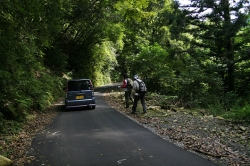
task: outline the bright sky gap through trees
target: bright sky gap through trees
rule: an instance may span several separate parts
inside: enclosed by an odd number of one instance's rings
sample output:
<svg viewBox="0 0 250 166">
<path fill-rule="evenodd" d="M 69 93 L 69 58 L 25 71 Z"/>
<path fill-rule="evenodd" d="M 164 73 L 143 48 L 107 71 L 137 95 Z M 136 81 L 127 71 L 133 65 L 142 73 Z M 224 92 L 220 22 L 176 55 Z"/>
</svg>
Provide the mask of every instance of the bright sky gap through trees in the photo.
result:
<svg viewBox="0 0 250 166">
<path fill-rule="evenodd" d="M 199 1 L 201 0 L 177 0 L 180 4 L 182 6 L 189 5 L 193 2 Z M 241 0 L 229 0 L 230 6 L 233 7 L 233 5 L 239 2 Z M 239 10 L 243 13 L 245 13 L 250 10 L 243 9 Z M 236 17 L 233 12 L 232 14 L 231 12 L 231 19 L 235 19 Z M 211 9 L 207 9 L 209 10 L 205 10 L 207 11 L 200 14 L 202 15 L 203 14 L 209 13 L 207 12 L 211 12 Z M 218 5 L 219 4 L 221 0 L 217 0 Z M 188 9 L 192 9 L 190 6 Z M 187 9 L 186 6 L 185 9 Z M 249 5 L 244 5 L 247 6 Z"/>
</svg>

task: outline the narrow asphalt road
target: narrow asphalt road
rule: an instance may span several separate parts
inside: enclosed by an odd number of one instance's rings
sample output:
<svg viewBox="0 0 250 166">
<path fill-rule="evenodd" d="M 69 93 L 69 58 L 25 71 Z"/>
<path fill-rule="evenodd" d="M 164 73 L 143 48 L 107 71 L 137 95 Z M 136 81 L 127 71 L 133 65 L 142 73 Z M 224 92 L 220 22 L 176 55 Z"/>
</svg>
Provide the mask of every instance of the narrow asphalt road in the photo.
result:
<svg viewBox="0 0 250 166">
<path fill-rule="evenodd" d="M 119 165 L 128 166 L 212 166 L 216 164 L 193 153 L 187 151 L 168 142 L 137 123 L 126 117 L 112 108 L 103 100 L 102 93 L 103 88 L 97 88 L 95 93 L 97 106 L 95 110 L 81 109 L 72 110 L 66 112 L 62 110 L 49 126 L 45 129 L 37 134 L 33 140 L 31 150 L 36 159 L 26 166 L 115 166 Z"/>
</svg>

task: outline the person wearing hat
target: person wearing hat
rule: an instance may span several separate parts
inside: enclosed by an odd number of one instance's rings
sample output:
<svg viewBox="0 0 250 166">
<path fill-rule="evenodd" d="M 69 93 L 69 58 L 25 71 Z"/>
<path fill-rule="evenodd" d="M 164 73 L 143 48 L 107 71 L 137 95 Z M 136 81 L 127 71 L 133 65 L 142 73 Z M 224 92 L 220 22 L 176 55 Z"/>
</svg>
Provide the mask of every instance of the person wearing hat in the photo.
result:
<svg viewBox="0 0 250 166">
<path fill-rule="evenodd" d="M 127 73 L 124 73 L 123 76 L 124 80 L 123 78 L 123 83 L 120 87 L 119 85 L 118 88 L 124 88 L 125 90 L 125 98 L 126 108 L 129 108 L 129 101 L 130 99 L 133 103 L 132 92 L 133 87 L 132 86 L 133 82 L 129 77 Z"/>
<path fill-rule="evenodd" d="M 139 79 L 138 75 L 136 75 L 134 76 L 133 89 L 135 90 L 134 103 L 133 101 L 132 112 L 130 113 L 134 114 L 136 111 L 138 101 L 140 100 L 142 105 L 143 111 L 143 113 L 147 113 L 146 105 L 145 100 L 146 87 L 143 81 Z M 140 91 L 140 84 L 143 83 L 145 87 L 145 91 Z"/>
</svg>

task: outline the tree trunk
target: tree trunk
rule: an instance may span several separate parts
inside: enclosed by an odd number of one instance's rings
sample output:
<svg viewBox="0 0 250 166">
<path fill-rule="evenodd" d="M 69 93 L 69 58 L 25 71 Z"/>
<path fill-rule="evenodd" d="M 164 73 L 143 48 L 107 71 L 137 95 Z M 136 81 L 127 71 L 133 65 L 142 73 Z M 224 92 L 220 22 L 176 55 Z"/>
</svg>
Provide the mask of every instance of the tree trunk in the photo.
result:
<svg viewBox="0 0 250 166">
<path fill-rule="evenodd" d="M 233 45 L 230 41 L 231 44 L 228 44 L 227 48 L 228 50 L 228 88 L 229 92 L 235 92 L 235 78 L 234 71 L 235 73 L 234 57 L 233 49 Z"/>
<path fill-rule="evenodd" d="M 229 35 L 228 30 L 228 26 L 229 28 L 231 24 L 230 11 L 229 4 L 229 0 L 221 0 L 222 9 L 224 14 L 223 13 L 224 21 L 224 28 L 225 46 L 225 50 L 226 48 L 225 54 L 226 60 L 227 58 L 228 76 L 227 85 L 229 93 L 230 92 L 234 92 L 235 90 L 235 78 L 234 74 L 235 70 L 234 63 L 234 55 L 233 44 L 233 40 L 232 36 Z"/>
</svg>

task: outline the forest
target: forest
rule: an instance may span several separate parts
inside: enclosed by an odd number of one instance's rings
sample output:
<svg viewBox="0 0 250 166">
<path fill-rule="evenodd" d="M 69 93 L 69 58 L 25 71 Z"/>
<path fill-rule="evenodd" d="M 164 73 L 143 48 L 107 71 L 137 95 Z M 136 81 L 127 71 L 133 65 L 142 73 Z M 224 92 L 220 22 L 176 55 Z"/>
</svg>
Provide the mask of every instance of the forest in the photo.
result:
<svg viewBox="0 0 250 166">
<path fill-rule="evenodd" d="M 1 0 L 0 5 L 0 43 L 0 64 L 0 133 L 6 132 L 6 123 L 11 121 L 13 124 L 27 121 L 29 116 L 32 111 L 42 112 L 52 103 L 64 95 L 63 88 L 67 79 L 74 78 L 91 78 L 95 86 L 98 86 L 122 80 L 122 73 L 137 74 L 144 80 L 147 85 L 149 92 L 158 94 L 182 107 L 189 108 L 203 108 L 215 115 L 241 122 L 250 122 L 250 4 L 248 0 L 192 0 L 188 5 L 172 0 L 44 0 L 28 0 L 22 1 L 12 0 Z"/>
</svg>

